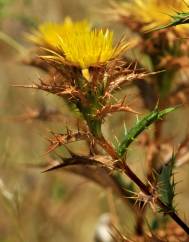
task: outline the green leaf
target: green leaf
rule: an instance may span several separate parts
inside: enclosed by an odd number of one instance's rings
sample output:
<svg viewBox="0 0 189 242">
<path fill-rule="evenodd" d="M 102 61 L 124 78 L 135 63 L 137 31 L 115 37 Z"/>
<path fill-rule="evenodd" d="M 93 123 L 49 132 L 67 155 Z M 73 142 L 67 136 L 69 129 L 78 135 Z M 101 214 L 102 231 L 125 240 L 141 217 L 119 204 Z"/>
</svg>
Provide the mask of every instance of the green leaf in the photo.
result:
<svg viewBox="0 0 189 242">
<path fill-rule="evenodd" d="M 175 162 L 175 156 L 172 156 L 172 158 L 169 162 L 169 163 L 164 166 L 163 167 L 157 179 L 158 183 L 158 193 L 159 197 L 164 204 L 166 204 L 170 211 L 174 210 L 173 202 L 175 195 L 175 186 L 174 175 L 173 171 Z"/>
<path fill-rule="evenodd" d="M 150 113 L 141 120 L 137 122 L 137 123 L 134 127 L 130 129 L 128 133 L 120 144 L 118 148 L 118 155 L 121 157 L 126 153 L 127 149 L 131 143 L 135 140 L 136 137 L 140 134 L 147 128 L 152 124 L 158 120 L 162 119 L 165 115 L 175 110 L 177 108 L 173 107 L 172 107 L 159 111 L 157 108 Z"/>
<path fill-rule="evenodd" d="M 176 12 L 176 15 L 169 16 L 172 18 L 172 21 L 169 23 L 165 25 L 163 25 L 153 29 L 150 31 L 148 32 L 160 30 L 175 26 L 179 25 L 188 24 L 189 22 L 189 12 Z"/>
</svg>

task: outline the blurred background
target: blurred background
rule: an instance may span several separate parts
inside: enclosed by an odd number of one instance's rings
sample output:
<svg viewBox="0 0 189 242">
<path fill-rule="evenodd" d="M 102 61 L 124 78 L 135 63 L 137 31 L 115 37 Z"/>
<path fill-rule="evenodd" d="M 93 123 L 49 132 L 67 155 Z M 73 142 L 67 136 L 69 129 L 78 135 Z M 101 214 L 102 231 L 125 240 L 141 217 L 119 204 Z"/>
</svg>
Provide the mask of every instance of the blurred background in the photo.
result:
<svg viewBox="0 0 189 242">
<path fill-rule="evenodd" d="M 121 26 L 104 22 L 104 15 L 98 11 L 105 9 L 107 4 L 106 0 L 33 0 L 0 0 L 0 76 L 0 242 L 94 242 L 95 229 L 101 215 L 111 212 L 118 219 L 117 223 L 121 225 L 123 233 L 132 234 L 134 218 L 122 201 L 113 197 L 110 191 L 106 191 L 90 181 L 65 171 L 61 171 L 49 173 L 42 173 L 43 167 L 35 168 L 40 164 L 45 163 L 49 158 L 45 154 L 48 142 L 47 138 L 51 131 L 62 131 L 62 119 L 66 122 L 70 122 L 69 115 L 66 105 L 58 98 L 36 90 L 21 89 L 11 86 L 15 84 L 28 84 L 38 80 L 38 78 L 44 74 L 37 69 L 23 64 L 23 60 L 27 60 L 29 53 L 30 45 L 25 38 L 26 33 L 43 21 L 62 21 L 67 15 L 76 20 L 87 18 L 96 25 L 109 26 L 116 31 L 118 37 L 122 35 Z M 145 166 L 143 162 L 144 152 L 139 149 L 133 159 L 138 165 L 132 164 L 134 169 L 140 170 L 141 176 L 144 176 Z M 179 172 L 180 177 L 186 176 L 179 191 L 187 190 L 188 177 L 187 170 Z M 48 112 L 57 115 L 56 121 L 37 116 L 41 112 Z M 186 208 L 189 197 L 183 196 L 179 210 L 187 215 Z M 129 124 L 132 120 L 124 114 L 118 116 L 119 120 L 127 118 Z M 181 128 L 184 133 L 189 123 L 186 117 L 185 127 Z M 173 128 L 179 120 L 173 115 Z M 85 151 L 83 145 L 78 145 L 81 153 Z M 111 120 L 114 126 L 116 120 Z M 180 121 L 182 117 L 182 112 L 180 112 Z M 132 90 L 134 96 L 136 90 Z M 184 136 L 180 132 L 179 137 Z M 104 129 L 108 130 L 108 125 Z M 136 162 L 140 160 L 140 164 Z"/>
</svg>

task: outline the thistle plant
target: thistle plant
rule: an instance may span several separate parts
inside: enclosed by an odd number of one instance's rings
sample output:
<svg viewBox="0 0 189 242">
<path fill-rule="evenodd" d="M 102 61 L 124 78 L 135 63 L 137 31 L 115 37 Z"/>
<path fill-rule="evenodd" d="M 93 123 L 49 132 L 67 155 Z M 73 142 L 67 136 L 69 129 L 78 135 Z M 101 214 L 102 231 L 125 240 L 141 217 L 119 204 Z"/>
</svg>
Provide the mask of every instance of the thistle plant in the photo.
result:
<svg viewBox="0 0 189 242">
<path fill-rule="evenodd" d="M 141 95 L 141 99 L 148 110 L 153 110 L 156 101 L 159 100 L 159 107 L 163 109 L 168 106 L 180 104 L 188 104 L 187 92 L 188 84 L 188 42 L 186 37 L 188 36 L 188 1 L 141 1 L 138 0 L 134 1 L 121 1 L 120 3 L 112 2 L 110 7 L 106 12 L 109 20 L 117 21 L 138 36 L 138 47 L 135 55 L 137 56 L 141 67 L 146 67 L 150 70 L 155 71 L 163 71 L 154 76 L 148 77 L 141 81 L 135 81 L 134 84 L 139 88 Z M 169 141 L 165 140 L 163 133 L 164 121 L 160 120 L 155 123 L 153 137 L 147 136 L 144 143 L 140 144 L 142 147 L 146 147 L 146 161 L 148 165 L 147 177 L 150 183 L 154 184 L 154 172 L 159 174 L 158 181 L 162 176 L 167 182 L 162 182 L 164 189 L 159 190 L 163 191 L 161 197 L 164 202 L 174 210 L 173 202 L 175 194 L 175 183 L 173 178 L 174 174 L 173 169 L 181 163 L 177 159 L 184 160 L 179 150 L 177 155 L 173 158 L 170 151 L 170 137 Z M 186 135 L 181 143 L 182 149 L 188 150 L 186 143 L 188 139 Z M 169 147 L 166 151 L 163 152 L 163 146 Z M 165 166 L 163 169 L 159 162 L 162 161 Z M 124 144 L 129 144 L 129 138 Z M 133 128 L 132 135 L 136 132 Z M 176 165 L 171 165 L 173 160 Z M 168 194 L 169 199 L 166 198 Z M 158 186 L 161 187 L 160 183 Z"/>
<path fill-rule="evenodd" d="M 168 30 L 164 28 L 160 31 L 154 31 L 160 27 L 169 24 L 174 17 L 172 25 L 176 24 L 182 17 L 175 14 L 178 12 L 187 12 L 188 8 L 187 1 L 160 1 L 156 0 L 148 1 L 140 1 L 136 0 L 131 2 L 123 1 L 120 4 L 116 3 L 112 3 L 112 7 L 110 8 L 108 13 L 112 16 L 111 18 L 123 24 L 133 32 L 139 34 L 138 46 L 140 51 L 139 53 L 145 58 L 144 61 L 139 60 L 141 64 L 146 66 L 150 69 L 154 71 L 167 70 L 157 75 L 151 87 L 153 93 L 156 98 L 151 97 L 150 102 L 146 101 L 145 102 L 149 109 L 154 107 L 154 103 L 159 97 L 162 106 L 169 94 L 170 96 L 173 89 L 175 77 L 181 69 L 187 68 L 188 58 L 188 42 L 183 37 L 187 37 L 188 26 L 187 24 L 183 24 Z M 174 102 L 179 103 L 179 98 Z M 166 105 L 170 105 L 167 102 Z"/>
<path fill-rule="evenodd" d="M 59 155 L 60 162 L 57 164 L 51 164 L 45 171 L 53 171 L 65 167 L 69 167 L 71 171 L 84 176 L 96 182 L 105 188 L 110 187 L 120 197 L 124 197 L 131 208 L 136 217 L 136 233 L 143 234 L 144 214 L 147 206 L 149 205 L 155 213 L 161 213 L 170 217 L 189 235 L 189 228 L 177 213 L 174 203 L 175 191 L 174 174 L 173 170 L 175 166 L 177 157 L 180 154 L 171 155 L 165 165 L 152 167 L 148 172 L 146 181 L 141 180 L 132 170 L 129 165 L 127 159 L 128 150 L 132 144 L 141 134 L 144 135 L 149 127 L 162 121 L 166 115 L 175 110 L 169 103 L 162 105 L 162 98 L 157 105 L 158 99 L 155 95 L 156 105 L 150 106 L 148 114 L 144 115 L 129 104 L 126 96 L 121 100 L 117 100 L 116 96 L 120 91 L 125 89 L 132 85 L 137 85 L 142 92 L 144 88 L 143 83 L 148 83 L 147 80 L 155 78 L 158 73 L 150 71 L 145 71 L 143 67 L 137 68 L 135 64 L 125 58 L 125 54 L 132 43 L 128 43 L 124 37 L 114 44 L 114 33 L 107 29 L 101 29 L 93 28 L 86 20 L 78 22 L 73 22 L 69 17 L 62 23 L 45 23 L 39 26 L 40 27 L 27 37 L 36 45 L 34 55 L 27 63 L 37 67 L 45 71 L 46 75 L 37 82 L 30 85 L 20 85 L 20 87 L 36 89 L 44 91 L 60 97 L 67 105 L 70 109 L 76 122 L 74 127 L 70 126 L 62 127 L 64 131 L 61 133 L 53 133 L 49 139 L 49 145 L 47 149 L 47 154 L 51 153 L 59 147 L 63 147 L 68 151 L 69 156 L 63 155 Z M 117 146 L 114 146 L 112 141 L 106 138 L 103 130 L 103 126 L 106 121 L 108 116 L 119 112 L 129 113 L 132 115 L 139 115 L 139 119 L 130 130 L 126 131 L 122 130 L 123 136 L 118 142 Z M 84 140 L 88 148 L 88 153 L 84 155 L 72 150 L 68 144 L 75 142 Z M 156 145 L 160 145 L 159 140 L 151 140 L 147 133 L 146 147 L 149 144 L 154 147 L 149 164 L 158 152 Z M 127 183 L 123 177 L 127 176 L 135 186 L 134 188 Z M 161 58 L 161 52 L 154 63 Z M 141 33 L 142 38 L 148 39 Z M 139 203 L 139 206 L 134 206 L 135 203 Z M 137 12 L 132 10 L 132 15 Z M 149 87 L 153 87 L 152 81 Z M 145 95 L 141 98 L 147 98 Z M 170 45 L 168 50 L 171 51 Z M 159 136 L 154 135 L 155 138 Z"/>
<path fill-rule="evenodd" d="M 114 13 L 115 18 L 117 13 L 117 18 L 120 18 L 120 20 L 128 22 L 131 15 L 133 18 L 133 27 L 135 23 L 135 29 L 140 28 L 140 31 L 148 31 L 153 29 L 161 25 L 163 25 L 168 24 L 168 23 L 173 15 L 177 12 L 184 12 L 188 10 L 188 6 L 187 1 L 181 1 L 177 0 L 173 1 L 172 0 L 164 1 L 153 0 L 141 1 L 136 0 L 132 1 L 122 1 L 121 5 L 114 3 L 112 3 L 112 8 L 113 6 L 115 11 Z M 178 31 L 183 31 L 184 26 L 178 28 Z M 134 31 L 134 26 L 133 29 Z"/>
</svg>

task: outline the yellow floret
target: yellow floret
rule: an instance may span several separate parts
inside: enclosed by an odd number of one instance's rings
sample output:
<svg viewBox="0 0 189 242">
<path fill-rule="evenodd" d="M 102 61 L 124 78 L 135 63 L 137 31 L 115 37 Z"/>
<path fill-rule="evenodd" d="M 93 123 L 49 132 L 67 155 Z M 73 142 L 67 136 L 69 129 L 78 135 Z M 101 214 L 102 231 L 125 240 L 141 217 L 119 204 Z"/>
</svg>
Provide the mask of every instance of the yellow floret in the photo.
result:
<svg viewBox="0 0 189 242">
<path fill-rule="evenodd" d="M 90 26 L 89 22 L 85 20 L 76 22 L 73 22 L 68 16 L 63 23 L 56 23 L 48 22 L 44 23 L 39 26 L 37 31 L 34 32 L 34 34 L 29 36 L 30 41 L 31 40 L 38 45 L 47 45 L 56 48 L 58 44 L 59 40 L 59 38 L 63 37 L 65 33 L 67 33 L 71 31 L 74 31 L 78 33 L 82 31 L 89 31 L 91 27 Z"/>
<path fill-rule="evenodd" d="M 83 68 L 86 68 L 97 64 L 106 62 L 111 59 L 114 58 L 120 54 L 126 45 L 121 45 L 117 48 L 113 48 L 113 32 L 112 32 L 108 30 L 104 31 L 95 29 L 95 30 L 90 31 L 81 33 L 73 32 L 70 34 L 69 32 L 64 35 L 64 37 L 60 39 L 59 48 L 60 52 L 64 53 L 65 57 L 67 61 Z"/>
</svg>

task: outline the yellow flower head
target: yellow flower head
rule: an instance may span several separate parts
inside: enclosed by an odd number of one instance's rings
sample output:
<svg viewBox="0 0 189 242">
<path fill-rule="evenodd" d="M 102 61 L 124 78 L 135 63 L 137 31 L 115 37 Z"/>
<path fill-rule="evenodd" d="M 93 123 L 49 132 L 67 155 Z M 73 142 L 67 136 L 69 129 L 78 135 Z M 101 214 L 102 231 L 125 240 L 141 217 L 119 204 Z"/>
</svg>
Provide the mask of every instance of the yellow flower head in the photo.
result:
<svg viewBox="0 0 189 242">
<path fill-rule="evenodd" d="M 65 33 L 69 33 L 70 31 L 74 31 L 78 33 L 78 35 L 80 31 L 89 31 L 91 27 L 90 26 L 89 22 L 84 20 L 85 21 L 79 21 L 75 23 L 68 17 L 67 17 L 63 23 L 56 23 L 48 22 L 44 23 L 39 26 L 37 31 L 34 32 L 34 34 L 29 36 L 29 39 L 32 41 L 36 44 L 41 46 L 45 46 L 45 45 L 53 47 L 55 50 L 59 42 L 59 39 L 64 36 Z"/>
<path fill-rule="evenodd" d="M 113 32 L 108 30 L 104 31 L 95 29 L 87 32 L 83 32 L 79 34 L 77 32 L 67 33 L 60 39 L 59 46 L 59 52 L 62 52 L 65 56 L 66 61 L 67 61 L 74 65 L 79 66 L 84 69 L 98 64 L 103 63 L 115 58 L 125 50 L 127 46 L 125 43 L 121 42 L 115 47 L 113 47 Z"/>
<path fill-rule="evenodd" d="M 113 46 L 113 32 L 108 30 L 96 29 L 91 29 L 89 23 L 85 21 L 77 22 L 73 23 L 70 19 L 66 19 L 64 23 L 60 24 L 51 24 L 47 23 L 39 26 L 39 30 L 31 39 L 40 46 L 45 48 L 49 54 L 43 57 L 46 59 L 60 63 L 62 63 L 79 67 L 82 69 L 87 69 L 92 66 L 94 66 L 105 63 L 108 61 L 117 57 L 122 53 L 123 53 L 128 46 L 124 40 L 120 41 L 117 45 Z"/>
<path fill-rule="evenodd" d="M 188 0 L 138 0 L 134 0 L 126 3 L 123 3 L 123 6 L 126 11 L 126 15 L 131 15 L 135 21 L 140 22 L 141 22 L 146 25 L 144 29 L 145 30 L 153 29 L 155 27 L 160 26 L 166 24 L 170 21 L 170 16 L 175 15 L 175 11 L 181 12 L 185 12 L 189 10 L 188 5 L 187 7 Z M 179 28 L 185 28 L 185 26 L 179 26 Z"/>
</svg>

